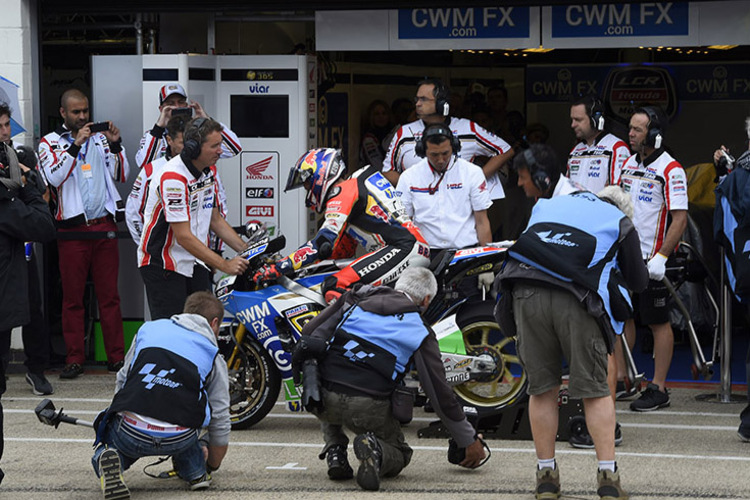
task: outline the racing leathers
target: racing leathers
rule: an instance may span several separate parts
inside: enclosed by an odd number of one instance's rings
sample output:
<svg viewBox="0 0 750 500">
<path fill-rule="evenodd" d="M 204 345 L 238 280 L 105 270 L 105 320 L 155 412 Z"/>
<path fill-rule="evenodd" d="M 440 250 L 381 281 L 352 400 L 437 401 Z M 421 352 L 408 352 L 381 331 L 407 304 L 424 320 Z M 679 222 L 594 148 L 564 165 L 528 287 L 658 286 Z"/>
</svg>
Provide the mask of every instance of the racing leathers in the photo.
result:
<svg viewBox="0 0 750 500">
<path fill-rule="evenodd" d="M 335 259 L 352 257 L 358 244 L 369 252 L 325 280 L 322 293 L 338 289 L 339 293 L 357 282 L 379 285 L 394 281 L 408 265 L 429 266 L 429 247 L 419 230 L 408 217 L 393 187 L 376 166 L 369 166 L 355 172 L 352 177 L 337 184 L 329 192 L 325 207 L 323 224 L 315 237 L 286 258 L 275 264 L 281 274 L 289 274 L 322 258 L 329 258 L 325 251 L 321 254 L 321 249 L 331 248 L 331 258 Z"/>
</svg>

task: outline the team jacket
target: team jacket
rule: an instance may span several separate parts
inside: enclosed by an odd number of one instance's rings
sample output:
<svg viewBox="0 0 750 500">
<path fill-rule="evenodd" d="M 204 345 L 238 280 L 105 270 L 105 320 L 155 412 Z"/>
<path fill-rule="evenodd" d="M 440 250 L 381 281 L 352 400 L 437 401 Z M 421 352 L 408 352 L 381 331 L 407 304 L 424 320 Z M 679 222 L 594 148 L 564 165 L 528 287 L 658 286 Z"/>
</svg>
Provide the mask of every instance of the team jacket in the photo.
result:
<svg viewBox="0 0 750 500">
<path fill-rule="evenodd" d="M 508 248 L 508 256 L 517 262 L 505 266 L 498 277 L 502 287 L 517 280 L 534 281 L 570 290 L 583 302 L 590 314 L 596 318 L 610 342 L 608 347 L 612 347 L 615 334 L 621 333 L 623 326 L 622 318 L 616 319 L 612 311 L 611 295 L 618 294 L 618 300 L 627 298 L 627 294 L 617 288 L 620 284 L 617 272 L 619 266 L 627 283 L 633 291 L 639 291 L 646 287 L 648 277 L 646 267 L 639 255 L 638 237 L 631 220 L 614 206 L 601 200 L 589 192 L 578 192 L 569 195 L 539 200 L 535 205 L 527 228 L 512 247 Z M 628 244 L 623 244 L 629 237 Z"/>
<path fill-rule="evenodd" d="M 322 381 L 345 387 L 364 396 L 384 397 L 390 395 L 398 379 L 413 359 L 420 376 L 420 382 L 433 404 L 438 415 L 460 447 L 466 447 L 474 441 L 475 430 L 468 422 L 451 389 L 447 384 L 435 333 L 420 319 L 419 309 L 407 295 L 387 287 L 374 287 L 365 285 L 346 293 L 332 305 L 305 325 L 301 335 L 309 335 L 330 341 L 330 348 L 320 365 Z"/>
<path fill-rule="evenodd" d="M 658 149 L 645 159 L 641 159 L 639 155 L 634 155 L 629 158 L 623 168 L 620 185 L 631 196 L 634 207 L 633 222 L 639 234 L 643 259 L 648 260 L 660 250 L 667 231 L 669 210 L 688 210 L 687 180 L 685 172 L 681 165 L 663 149 Z"/>
<path fill-rule="evenodd" d="M 370 166 L 359 170 L 350 178 L 331 188 L 326 204 L 323 224 L 315 237 L 286 258 L 276 263 L 280 270 L 285 273 L 299 269 L 319 259 L 320 246 L 326 242 L 332 245 L 333 251 L 332 258 L 343 258 L 352 256 L 357 245 L 361 245 L 368 253 L 387 245 L 391 245 L 410 250 L 418 240 L 427 245 L 419 230 L 407 215 L 391 184 L 382 174 L 377 167 Z"/>
<path fill-rule="evenodd" d="M 579 142 L 570 152 L 568 160 L 568 177 L 593 193 L 597 193 L 608 185 L 615 185 L 619 184 L 622 167 L 627 159 L 631 156 L 629 148 L 622 140 L 611 134 L 598 135 L 592 145 L 588 146 L 585 142 Z"/>
<path fill-rule="evenodd" d="M 186 165 L 181 156 L 176 156 L 167 162 L 159 173 L 155 175 L 151 183 L 144 211 L 144 224 L 142 237 L 138 249 L 138 266 L 155 265 L 178 273 L 188 277 L 192 276 L 195 257 L 178 243 L 169 223 L 177 222 L 189 222 L 192 234 L 207 246 L 212 213 L 217 197 L 215 180 L 216 170 L 215 166 L 207 167 L 197 179 Z"/>
<path fill-rule="evenodd" d="M 144 212 L 148 196 L 151 179 L 160 172 L 169 159 L 165 156 L 143 166 L 136 179 L 126 200 L 125 213 L 127 226 L 132 238 L 138 246 L 140 243 L 144 221 Z M 226 194 L 217 171 L 215 177 L 218 196 L 218 207 L 222 217 L 226 217 Z M 216 245 L 212 241 L 211 245 Z"/>
<path fill-rule="evenodd" d="M 155 124 L 152 129 L 145 132 L 140 142 L 139 148 L 135 156 L 136 164 L 139 168 L 160 158 L 165 156 L 168 144 L 166 140 L 167 130 Z M 222 137 L 222 153 L 219 158 L 230 158 L 239 154 L 242 150 L 238 136 L 225 125 L 221 123 L 223 129 L 221 133 Z"/>
<path fill-rule="evenodd" d="M 457 156 L 472 163 L 477 156 L 494 156 L 505 153 L 510 149 L 510 145 L 492 133 L 484 129 L 470 120 L 462 118 L 449 117 L 447 124 L 453 133 L 461 141 L 461 149 Z M 383 172 L 394 170 L 399 174 L 422 160 L 414 151 L 416 142 L 420 140 L 426 124 L 421 119 L 402 126 L 398 129 L 391 142 L 383 164 Z"/>
<path fill-rule="evenodd" d="M 79 166 L 89 163 L 92 168 L 104 168 L 109 175 L 105 175 L 107 192 L 106 211 L 115 216 L 118 203 L 121 199 L 114 182 L 126 182 L 129 172 L 129 165 L 124 149 L 120 143 L 110 144 L 102 133 L 93 133 L 82 147 L 76 146 L 69 130 L 62 127 L 42 137 L 39 147 L 39 157 L 44 174 L 49 184 L 57 189 L 57 205 L 54 218 L 59 221 L 73 218 L 84 214 L 83 202 L 78 185 L 78 178 L 81 174 Z"/>
<path fill-rule="evenodd" d="M 747 250 L 750 246 L 750 171 L 744 168 L 734 168 L 722 181 L 716 189 L 716 201 L 713 226 L 714 230 L 714 239 L 719 242 L 725 251 L 726 268 L 729 283 L 736 296 L 745 303 L 750 297 L 750 254 Z"/>
<path fill-rule="evenodd" d="M 128 411 L 175 425 L 196 429 L 208 426 L 210 445 L 221 446 L 228 444 L 230 428 L 228 378 L 226 364 L 218 353 L 217 341 L 206 319 L 196 314 L 179 314 L 171 318 L 147 322 L 140 328 L 124 360 L 124 368 L 117 373 L 116 393 L 108 412 L 113 413 Z"/>
</svg>

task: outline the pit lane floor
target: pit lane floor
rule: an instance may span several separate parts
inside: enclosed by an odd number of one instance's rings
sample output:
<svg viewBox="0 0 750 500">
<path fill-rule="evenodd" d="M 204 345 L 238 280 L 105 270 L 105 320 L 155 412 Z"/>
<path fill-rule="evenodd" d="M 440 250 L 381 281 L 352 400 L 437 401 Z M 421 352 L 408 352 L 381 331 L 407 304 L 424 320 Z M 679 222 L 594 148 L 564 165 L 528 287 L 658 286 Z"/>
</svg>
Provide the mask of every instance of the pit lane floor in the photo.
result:
<svg viewBox="0 0 750 500">
<path fill-rule="evenodd" d="M 531 441 L 491 440 L 492 458 L 484 467 L 470 472 L 446 462 L 446 439 L 418 439 L 415 432 L 436 418 L 416 408 L 415 421 L 404 428 L 407 440 L 415 450 L 413 461 L 397 478 L 382 480 L 380 492 L 362 492 L 354 481 L 334 482 L 327 479 L 325 463 L 316 458 L 323 444 L 316 419 L 310 415 L 288 413 L 280 402 L 266 419 L 249 430 L 232 432 L 229 453 L 207 492 L 190 492 L 180 479 L 159 480 L 148 477 L 141 470 L 154 460 L 141 459 L 123 475 L 134 499 L 159 500 L 191 498 L 224 499 L 351 499 L 399 498 L 422 499 L 533 499 L 535 457 Z M 672 388 L 672 407 L 643 415 L 628 411 L 628 402 L 617 402 L 618 420 L 623 427 L 624 444 L 616 450 L 624 484 L 633 499 L 750 499 L 750 443 L 741 443 L 736 433 L 742 405 L 696 402 L 694 396 L 717 391 L 716 385 L 702 385 L 698 388 Z M 62 423 L 58 429 L 40 424 L 32 411 L 43 398 L 33 395 L 22 374 L 12 374 L 2 401 L 5 411 L 5 451 L 0 465 L 6 474 L 0 489 L 0 498 L 24 500 L 55 499 L 96 499 L 103 498 L 90 464 L 93 430 Z M 116 376 L 93 368 L 77 380 L 59 380 L 55 371 L 47 373 L 57 392 L 50 398 L 69 415 L 90 421 L 110 400 Z M 575 450 L 566 443 L 557 443 L 557 455 L 564 499 L 596 499 L 595 460 L 593 450 Z M 156 471 L 169 469 L 168 462 L 155 467 Z M 350 450 L 350 459 L 357 464 Z"/>
</svg>

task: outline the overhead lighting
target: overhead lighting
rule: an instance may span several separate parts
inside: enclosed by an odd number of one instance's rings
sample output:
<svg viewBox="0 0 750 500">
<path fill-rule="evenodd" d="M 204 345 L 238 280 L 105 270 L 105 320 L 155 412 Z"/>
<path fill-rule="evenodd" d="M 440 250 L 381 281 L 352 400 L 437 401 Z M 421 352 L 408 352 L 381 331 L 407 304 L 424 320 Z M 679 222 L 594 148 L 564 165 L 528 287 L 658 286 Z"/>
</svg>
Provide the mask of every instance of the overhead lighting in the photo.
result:
<svg viewBox="0 0 750 500">
<path fill-rule="evenodd" d="M 536 48 L 531 48 L 523 49 L 523 52 L 532 53 L 547 53 L 552 51 L 555 49 L 549 48 L 545 48 L 542 46 L 540 46 Z"/>
<path fill-rule="evenodd" d="M 729 50 L 737 47 L 737 45 L 711 45 L 706 48 L 717 50 Z"/>
</svg>

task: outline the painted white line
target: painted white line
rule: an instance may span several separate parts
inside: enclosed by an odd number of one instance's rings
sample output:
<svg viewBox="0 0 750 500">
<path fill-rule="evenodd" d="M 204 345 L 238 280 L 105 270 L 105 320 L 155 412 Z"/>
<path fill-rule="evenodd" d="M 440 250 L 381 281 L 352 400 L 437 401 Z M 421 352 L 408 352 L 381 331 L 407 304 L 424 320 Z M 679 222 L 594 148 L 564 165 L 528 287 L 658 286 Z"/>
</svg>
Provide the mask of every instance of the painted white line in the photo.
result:
<svg viewBox="0 0 750 500">
<path fill-rule="evenodd" d="M 654 424 L 632 423 L 621 423 L 621 427 L 626 428 L 645 428 L 662 429 L 685 430 L 701 430 L 724 431 L 736 431 L 738 426 L 725 426 L 691 425 L 667 424 Z"/>
<path fill-rule="evenodd" d="M 82 402 L 86 403 L 91 402 L 102 403 L 110 403 L 112 399 L 84 398 L 59 398 L 54 396 L 51 398 L 45 398 L 48 399 L 54 399 L 54 402 Z M 44 399 L 40 397 L 7 397 L 3 394 L 3 402 L 24 401 L 33 401 L 37 403 L 41 402 Z"/>
<path fill-rule="evenodd" d="M 270 470 L 307 470 L 307 467 L 297 467 L 298 463 L 294 462 L 296 463 L 288 463 L 283 466 L 269 466 L 265 467 L 265 469 Z"/>
<path fill-rule="evenodd" d="M 674 459 L 710 461 L 729 461 L 750 462 L 750 456 L 712 455 L 674 454 L 635 452 L 624 452 L 618 451 L 616 455 L 644 458 L 662 459 L 666 458 Z M 282 448 L 307 448 L 320 449 L 324 443 L 293 443 L 234 441 L 230 441 L 230 446 L 247 447 Z M 6 441 L 18 442 L 71 443 L 91 444 L 92 439 L 62 439 L 5 437 Z M 511 453 L 534 454 L 533 443 L 528 443 L 527 448 L 490 447 L 493 453 Z M 567 455 L 595 455 L 595 450 L 573 450 L 561 448 L 556 450 L 556 454 Z M 433 451 L 444 453 L 448 450 L 446 446 L 420 446 L 411 446 L 414 450 Z M 567 446 L 567 443 L 557 443 L 561 446 Z"/>
<path fill-rule="evenodd" d="M 695 412 L 687 411 L 683 412 L 677 411 L 667 411 L 661 410 L 650 412 L 636 412 L 628 410 L 618 410 L 615 412 L 619 415 L 644 416 L 656 416 L 660 415 L 681 416 L 686 416 L 691 417 L 695 416 L 716 417 L 739 418 L 739 412 L 735 413 L 700 412 Z"/>
</svg>

